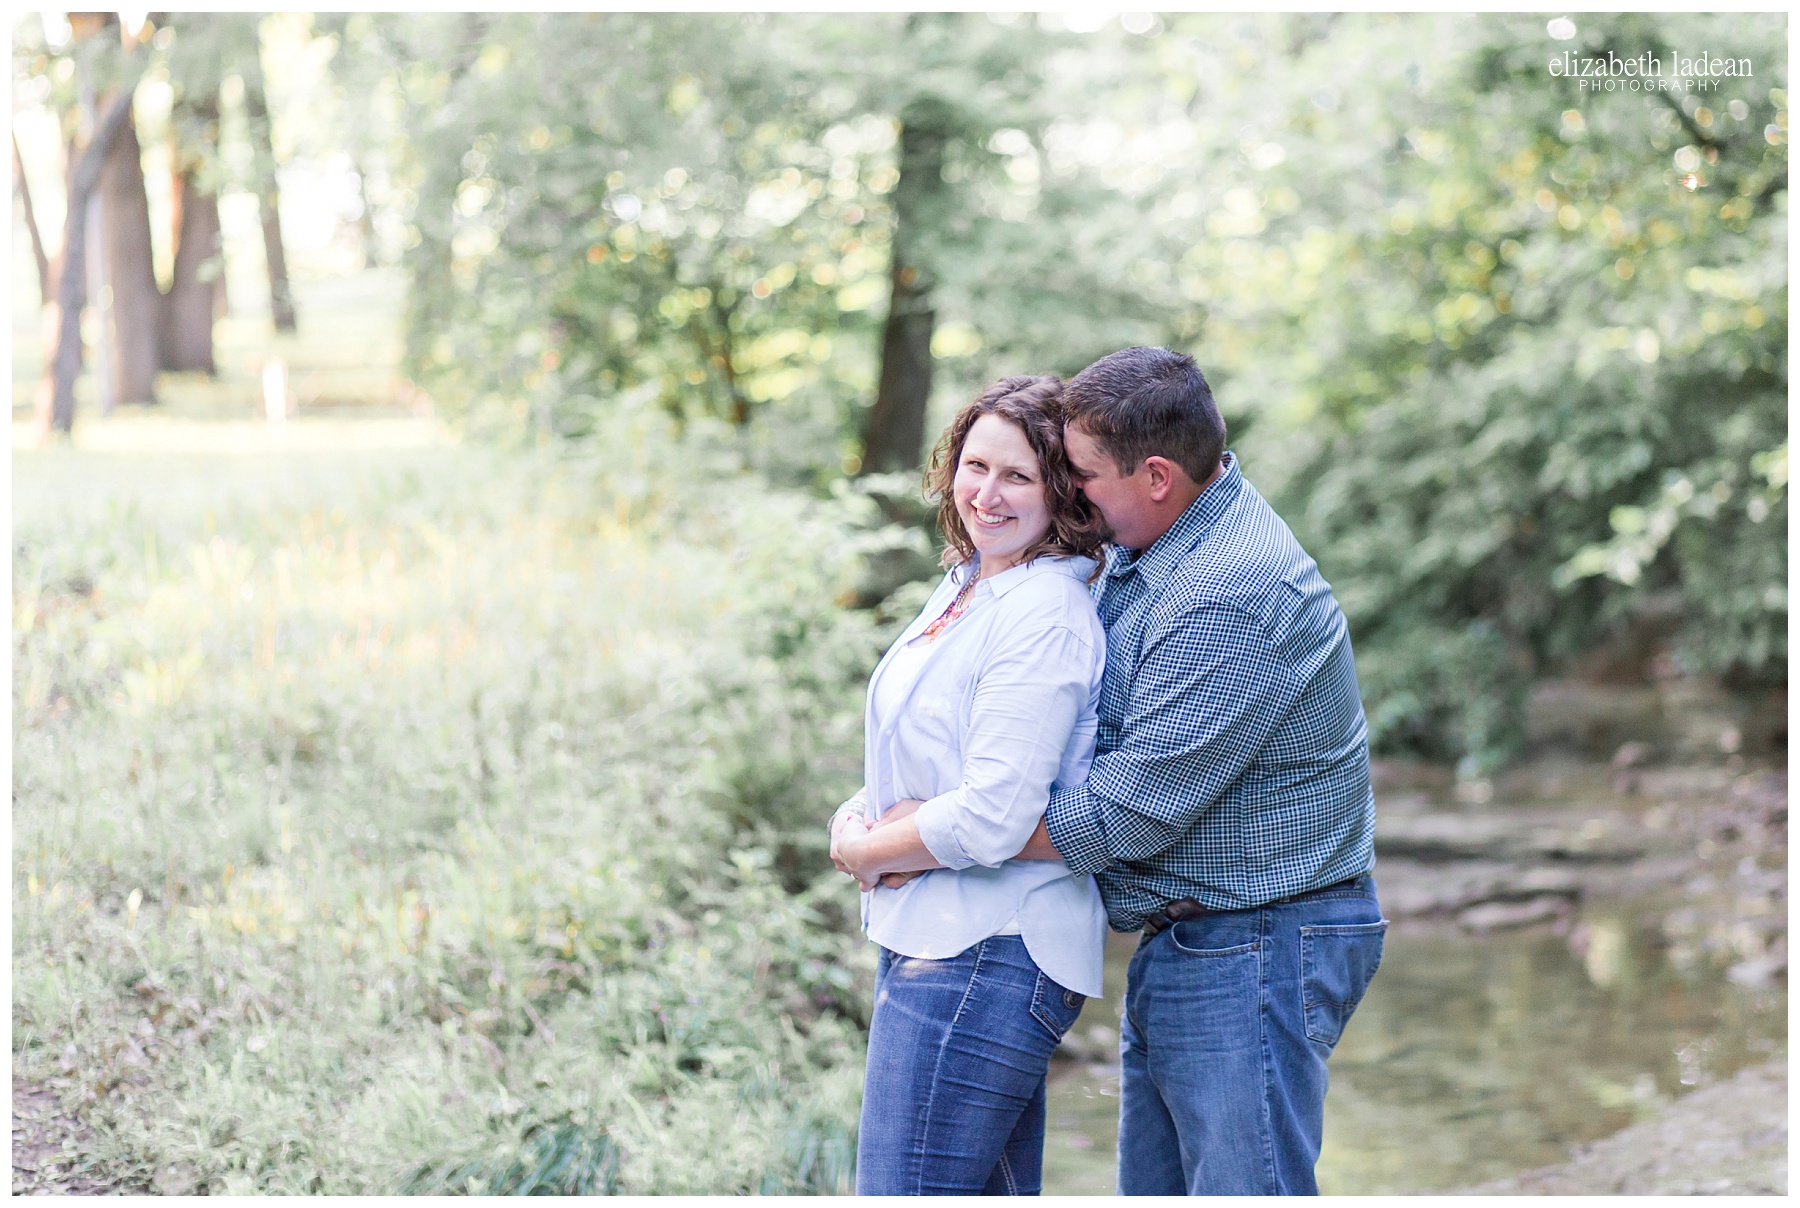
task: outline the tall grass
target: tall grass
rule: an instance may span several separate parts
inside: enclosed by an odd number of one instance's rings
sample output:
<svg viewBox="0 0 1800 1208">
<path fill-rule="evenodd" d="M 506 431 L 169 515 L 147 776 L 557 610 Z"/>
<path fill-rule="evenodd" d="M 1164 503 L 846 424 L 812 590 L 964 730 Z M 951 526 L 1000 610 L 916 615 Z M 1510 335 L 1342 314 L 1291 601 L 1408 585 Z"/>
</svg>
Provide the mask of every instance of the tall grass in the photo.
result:
<svg viewBox="0 0 1800 1208">
<path fill-rule="evenodd" d="M 586 465 L 457 451 L 160 460 L 53 451 L 20 456 L 14 575 L 14 1049 L 18 1073 L 53 1086 L 99 1133 L 102 1159 L 139 1178 L 221 1192 L 834 1192 L 849 1186 L 870 959 L 851 922 L 854 888 L 827 872 L 820 819 L 857 781 L 860 687 L 878 649 L 876 621 L 842 610 L 856 543 L 841 506 L 770 492 L 697 444 L 665 446 L 639 432 Z"/>
</svg>

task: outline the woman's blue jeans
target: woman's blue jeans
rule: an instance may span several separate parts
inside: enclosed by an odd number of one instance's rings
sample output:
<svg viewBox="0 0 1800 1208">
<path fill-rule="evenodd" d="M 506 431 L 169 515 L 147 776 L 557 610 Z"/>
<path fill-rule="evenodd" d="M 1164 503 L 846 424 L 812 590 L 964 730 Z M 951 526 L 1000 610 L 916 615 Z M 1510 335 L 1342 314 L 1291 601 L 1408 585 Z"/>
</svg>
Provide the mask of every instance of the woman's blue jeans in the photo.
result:
<svg viewBox="0 0 1800 1208">
<path fill-rule="evenodd" d="M 1385 928 L 1371 876 L 1354 883 L 1249 910 L 1211 913 L 1174 924 L 1140 944 L 1130 963 L 1121 1039 L 1122 1073 L 1118 1187 L 1124 1195 L 1227 1195 L 1318 1194 L 1313 1171 L 1321 1149 L 1328 1057 L 1380 963 Z"/>
<path fill-rule="evenodd" d="M 856 1186 L 858 1195 L 1039 1194 L 1045 1125 L 1045 1084 L 1051 1052 L 1079 1014 L 1084 999 L 1043 974 L 1031 959 L 1020 936 L 992 936 L 951 959 L 929 961 L 880 950 L 858 1145 Z"/>
</svg>

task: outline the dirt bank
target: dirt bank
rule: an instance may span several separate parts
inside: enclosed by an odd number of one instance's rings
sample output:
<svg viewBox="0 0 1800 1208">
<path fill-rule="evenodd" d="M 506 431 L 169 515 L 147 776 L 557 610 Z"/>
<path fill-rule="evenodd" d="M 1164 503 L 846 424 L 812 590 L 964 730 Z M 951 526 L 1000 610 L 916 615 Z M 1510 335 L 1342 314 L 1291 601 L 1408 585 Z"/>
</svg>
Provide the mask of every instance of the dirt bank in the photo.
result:
<svg viewBox="0 0 1800 1208">
<path fill-rule="evenodd" d="M 150 1190 L 141 1184 L 98 1165 L 92 1155 L 92 1137 L 81 1122 L 63 1110 L 54 1091 L 32 1085 L 14 1077 L 12 1087 L 13 1195 L 138 1195 Z"/>
</svg>

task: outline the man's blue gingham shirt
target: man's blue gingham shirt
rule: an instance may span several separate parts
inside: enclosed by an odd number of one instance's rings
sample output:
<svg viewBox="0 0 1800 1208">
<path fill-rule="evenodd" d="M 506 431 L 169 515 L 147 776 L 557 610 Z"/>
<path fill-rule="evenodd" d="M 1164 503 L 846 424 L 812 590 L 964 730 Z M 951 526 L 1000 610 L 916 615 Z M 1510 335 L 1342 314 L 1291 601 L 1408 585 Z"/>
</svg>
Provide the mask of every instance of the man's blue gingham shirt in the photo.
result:
<svg viewBox="0 0 1800 1208">
<path fill-rule="evenodd" d="M 1226 455 L 1223 472 L 1161 537 L 1139 556 L 1115 547 L 1102 583 L 1099 610 L 1108 635 L 1096 754 L 1086 783 L 1054 793 L 1045 812 L 1049 836 L 1072 870 L 1095 874 L 1114 930 L 1137 931 L 1147 915 L 1173 899 L 1192 898 L 1211 909 L 1243 909 L 1357 876 L 1373 866 L 1374 811 L 1365 726 L 1346 623 L 1328 585 L 1285 524 Z"/>
</svg>

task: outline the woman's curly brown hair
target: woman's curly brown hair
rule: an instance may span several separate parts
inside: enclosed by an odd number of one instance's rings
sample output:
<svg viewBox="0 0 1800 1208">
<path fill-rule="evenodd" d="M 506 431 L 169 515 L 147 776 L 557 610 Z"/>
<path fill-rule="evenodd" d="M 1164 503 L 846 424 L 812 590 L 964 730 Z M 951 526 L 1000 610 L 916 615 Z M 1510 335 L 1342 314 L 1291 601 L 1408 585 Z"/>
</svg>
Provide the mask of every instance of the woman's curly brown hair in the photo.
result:
<svg viewBox="0 0 1800 1208">
<path fill-rule="evenodd" d="M 966 438 L 975 421 L 984 415 L 997 415 L 1019 428 L 1036 454 L 1046 494 L 1051 527 L 1022 553 L 1021 564 L 1043 555 L 1079 555 L 1101 560 L 1107 531 L 1102 518 L 1075 483 L 1064 445 L 1062 395 L 1063 383 L 1055 375 L 1018 375 L 1001 379 L 960 410 L 933 449 L 925 474 L 925 496 L 939 505 L 937 521 L 948 542 L 941 560 L 945 568 L 962 564 L 974 556 L 976 550 L 955 505 L 953 483 Z"/>
</svg>

